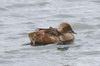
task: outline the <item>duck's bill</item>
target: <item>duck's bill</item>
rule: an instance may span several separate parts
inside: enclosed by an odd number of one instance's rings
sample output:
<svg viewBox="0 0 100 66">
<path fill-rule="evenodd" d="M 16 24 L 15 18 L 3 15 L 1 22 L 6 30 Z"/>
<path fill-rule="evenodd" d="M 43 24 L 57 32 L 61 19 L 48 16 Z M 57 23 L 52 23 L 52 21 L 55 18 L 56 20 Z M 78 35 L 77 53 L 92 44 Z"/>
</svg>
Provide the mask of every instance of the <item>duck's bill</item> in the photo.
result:
<svg viewBox="0 0 100 66">
<path fill-rule="evenodd" d="M 72 30 L 73 35 L 74 34 L 78 34 L 77 33 Z"/>
</svg>

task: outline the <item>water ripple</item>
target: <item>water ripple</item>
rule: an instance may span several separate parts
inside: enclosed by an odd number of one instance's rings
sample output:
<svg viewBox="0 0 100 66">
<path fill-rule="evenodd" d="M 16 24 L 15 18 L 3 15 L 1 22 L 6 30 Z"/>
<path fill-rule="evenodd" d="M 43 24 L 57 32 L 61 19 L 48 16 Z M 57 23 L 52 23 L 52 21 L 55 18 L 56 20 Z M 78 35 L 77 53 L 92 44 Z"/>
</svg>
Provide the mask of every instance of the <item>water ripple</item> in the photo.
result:
<svg viewBox="0 0 100 66">
<path fill-rule="evenodd" d="M 4 8 L 0 8 L 0 11 L 7 11 L 9 9 Z"/>
<path fill-rule="evenodd" d="M 13 61 L 7 60 L 0 60 L 0 64 L 2 64 L 13 63 Z"/>
<path fill-rule="evenodd" d="M 59 15 L 55 15 L 55 17 L 60 18 L 71 18 L 75 17 L 75 16 L 67 14 L 57 14 Z"/>
<path fill-rule="evenodd" d="M 100 51 L 89 51 L 87 52 L 81 52 L 82 56 L 83 54 L 86 55 L 100 55 Z"/>
<path fill-rule="evenodd" d="M 100 0 L 94 0 L 91 2 L 100 3 Z"/>
<path fill-rule="evenodd" d="M 29 7 L 40 6 L 45 6 L 51 3 L 47 2 L 41 2 L 43 3 L 39 3 L 27 4 L 15 4 L 8 6 L 5 7 L 10 8 L 20 8 L 27 7 L 25 8 Z"/>
<path fill-rule="evenodd" d="M 77 30 L 86 30 L 91 29 L 95 29 L 95 26 L 89 25 L 90 24 L 79 23 L 75 23 L 74 26 Z"/>
</svg>

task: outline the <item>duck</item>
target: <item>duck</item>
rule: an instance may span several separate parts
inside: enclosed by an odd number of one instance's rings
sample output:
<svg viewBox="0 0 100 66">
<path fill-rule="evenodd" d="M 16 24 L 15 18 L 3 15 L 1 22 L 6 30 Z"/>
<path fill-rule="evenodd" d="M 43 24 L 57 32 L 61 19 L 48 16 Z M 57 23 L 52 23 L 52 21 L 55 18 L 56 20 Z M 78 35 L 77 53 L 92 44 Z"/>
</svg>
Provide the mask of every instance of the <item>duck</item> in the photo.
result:
<svg viewBox="0 0 100 66">
<path fill-rule="evenodd" d="M 73 34 L 78 34 L 74 32 L 70 24 L 66 22 L 61 23 L 57 28 L 50 27 L 48 28 L 37 28 L 39 29 L 34 32 L 28 33 L 29 39 L 30 39 L 30 43 L 32 46 L 41 45 L 45 45 L 55 43 L 61 43 L 66 42 L 73 41 L 75 38 Z"/>
</svg>

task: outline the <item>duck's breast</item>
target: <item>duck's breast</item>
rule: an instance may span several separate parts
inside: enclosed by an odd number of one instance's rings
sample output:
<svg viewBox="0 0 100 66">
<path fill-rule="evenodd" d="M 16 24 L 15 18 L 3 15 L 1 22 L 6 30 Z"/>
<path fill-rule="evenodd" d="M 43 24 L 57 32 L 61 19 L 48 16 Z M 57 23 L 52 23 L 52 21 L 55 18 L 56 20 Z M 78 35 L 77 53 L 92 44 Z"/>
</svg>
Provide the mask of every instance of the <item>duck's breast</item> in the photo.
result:
<svg viewBox="0 0 100 66">
<path fill-rule="evenodd" d="M 67 41 L 74 40 L 74 35 L 71 33 L 67 33 L 65 34 L 64 34 L 60 36 L 59 37 L 60 41 Z"/>
</svg>

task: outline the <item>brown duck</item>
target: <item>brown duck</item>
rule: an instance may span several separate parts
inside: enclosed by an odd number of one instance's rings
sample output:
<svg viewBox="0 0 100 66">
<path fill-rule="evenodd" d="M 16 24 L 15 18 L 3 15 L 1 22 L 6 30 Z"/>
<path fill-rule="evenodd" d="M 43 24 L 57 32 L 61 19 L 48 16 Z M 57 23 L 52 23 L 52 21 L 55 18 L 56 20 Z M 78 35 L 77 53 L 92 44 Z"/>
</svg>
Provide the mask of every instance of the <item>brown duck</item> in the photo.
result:
<svg viewBox="0 0 100 66">
<path fill-rule="evenodd" d="M 67 23 L 62 23 L 57 27 L 59 28 L 53 28 L 51 27 L 47 29 L 39 29 L 35 32 L 29 33 L 28 35 L 31 42 L 30 44 L 33 45 L 44 45 L 54 43 L 55 43 L 59 42 L 57 43 L 62 42 L 66 42 L 74 40 L 74 36 L 73 33 L 76 34 L 71 27 L 71 25 Z"/>
</svg>

